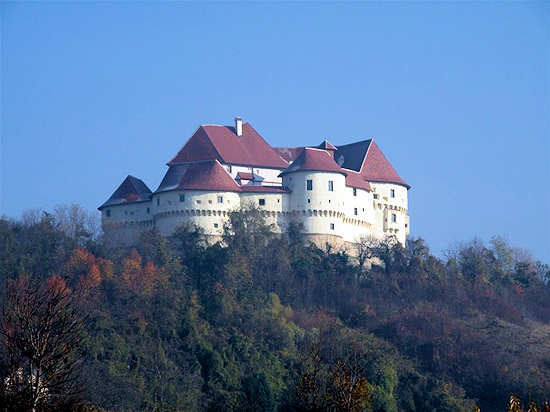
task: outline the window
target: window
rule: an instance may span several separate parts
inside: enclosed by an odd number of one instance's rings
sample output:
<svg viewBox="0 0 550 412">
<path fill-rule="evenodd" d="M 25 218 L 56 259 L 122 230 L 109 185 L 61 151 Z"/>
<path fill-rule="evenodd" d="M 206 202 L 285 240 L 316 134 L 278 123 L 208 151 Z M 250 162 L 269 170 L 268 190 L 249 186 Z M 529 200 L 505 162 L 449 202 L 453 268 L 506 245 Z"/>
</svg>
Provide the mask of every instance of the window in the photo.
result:
<svg viewBox="0 0 550 412">
<path fill-rule="evenodd" d="M 229 173 L 232 173 L 232 165 L 229 165 Z"/>
<path fill-rule="evenodd" d="M 307 180 L 306 183 L 306 189 L 309 191 L 313 190 L 312 189 L 313 183 L 312 185 L 312 180 Z"/>
<path fill-rule="evenodd" d="M 263 198 L 259 199 L 259 206 L 265 206 L 265 200 L 266 199 Z"/>
<path fill-rule="evenodd" d="M 146 210 L 146 213 L 149 214 L 150 214 L 150 210 L 149 206 Z"/>
<path fill-rule="evenodd" d="M 391 216 L 392 222 L 394 222 L 394 224 L 397 220 L 397 218 L 396 214 L 392 214 L 392 218 Z"/>
<path fill-rule="evenodd" d="M 198 204 L 201 204 L 203 202 L 200 200 L 196 200 L 197 205 Z"/>
<path fill-rule="evenodd" d="M 307 199 L 307 202 L 310 203 L 311 203 L 311 199 Z"/>
<path fill-rule="evenodd" d="M 378 199 L 378 194 L 373 194 L 373 198 L 376 199 Z"/>
<path fill-rule="evenodd" d="M 329 191 L 333 191 L 334 185 L 332 180 L 329 180 L 328 183 L 328 189 Z"/>
<path fill-rule="evenodd" d="M 208 203 L 211 204 L 212 204 L 212 200 L 208 200 Z"/>
<path fill-rule="evenodd" d="M 111 216 L 111 210 L 107 209 L 106 212 L 106 216 L 109 217 Z"/>
<path fill-rule="evenodd" d="M 408 228 L 408 224 L 405 224 L 405 228 Z"/>
<path fill-rule="evenodd" d="M 395 198 L 395 191 L 396 190 L 392 189 L 390 191 L 390 196 L 391 198 Z"/>
<path fill-rule="evenodd" d="M 218 203 L 223 203 L 223 196 L 218 196 L 217 199 Z"/>
<path fill-rule="evenodd" d="M 157 198 L 157 206 L 161 205 L 160 204 L 160 198 Z"/>
<path fill-rule="evenodd" d="M 334 223 L 330 223 L 330 230 L 334 230 L 335 228 L 335 227 Z"/>
<path fill-rule="evenodd" d="M 214 228 L 218 228 L 219 227 L 218 223 L 214 223 Z"/>
<path fill-rule="evenodd" d="M 355 188 L 353 188 L 353 196 L 357 196 L 357 189 Z"/>
<path fill-rule="evenodd" d="M 354 215 L 358 215 L 358 209 L 356 208 L 354 208 Z"/>
<path fill-rule="evenodd" d="M 184 202 L 185 200 L 185 196 L 184 194 L 180 194 L 179 198 L 180 202 Z"/>
</svg>

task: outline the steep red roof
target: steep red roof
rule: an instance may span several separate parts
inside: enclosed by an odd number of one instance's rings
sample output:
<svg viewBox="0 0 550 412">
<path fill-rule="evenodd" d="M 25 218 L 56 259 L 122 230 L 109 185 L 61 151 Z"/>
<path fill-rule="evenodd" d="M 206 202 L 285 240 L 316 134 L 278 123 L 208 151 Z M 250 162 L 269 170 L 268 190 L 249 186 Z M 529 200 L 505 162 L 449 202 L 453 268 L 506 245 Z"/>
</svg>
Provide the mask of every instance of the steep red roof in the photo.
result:
<svg viewBox="0 0 550 412">
<path fill-rule="evenodd" d="M 359 173 L 358 172 L 345 170 L 346 178 L 346 186 L 358 188 L 363 189 L 369 191 L 371 191 L 371 187 L 368 181 Z"/>
<path fill-rule="evenodd" d="M 385 156 L 373 140 L 372 140 L 368 148 L 361 170 L 361 175 L 371 182 L 386 182 L 399 184 L 410 188 L 410 186 L 402 180 Z"/>
<path fill-rule="evenodd" d="M 225 191 L 240 191 L 240 187 L 217 160 L 210 160 L 201 162 L 171 165 L 156 192 L 156 193 L 171 190 L 202 190 Z"/>
<path fill-rule="evenodd" d="M 304 148 L 300 154 L 292 164 L 286 169 L 281 172 L 281 175 L 292 172 L 304 170 L 333 172 L 345 174 L 344 172 L 333 159 L 331 155 L 327 151 L 313 148 Z"/>
<path fill-rule="evenodd" d="M 242 135 L 238 137 L 233 126 L 204 125 L 199 128 L 179 152 L 168 164 L 171 165 L 193 161 L 218 159 L 220 162 L 233 164 L 279 168 L 286 168 L 289 164 L 280 157 L 254 129 L 249 123 L 244 123 L 242 127 Z"/>
</svg>

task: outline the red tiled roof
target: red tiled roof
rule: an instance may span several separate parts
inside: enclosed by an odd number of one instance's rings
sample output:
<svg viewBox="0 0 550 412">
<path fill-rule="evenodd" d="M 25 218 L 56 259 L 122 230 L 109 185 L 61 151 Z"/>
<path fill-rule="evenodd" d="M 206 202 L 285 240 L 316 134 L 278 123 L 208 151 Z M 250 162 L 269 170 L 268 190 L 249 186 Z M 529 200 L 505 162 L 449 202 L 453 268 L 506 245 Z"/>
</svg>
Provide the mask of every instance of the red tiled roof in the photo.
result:
<svg viewBox="0 0 550 412">
<path fill-rule="evenodd" d="M 320 171 L 332 172 L 345 174 L 344 172 L 333 159 L 331 155 L 327 151 L 313 148 L 304 148 L 303 150 L 293 163 L 286 169 L 281 172 L 281 175 L 301 170 Z"/>
<path fill-rule="evenodd" d="M 194 161 L 218 159 L 220 162 L 234 164 L 280 168 L 284 168 L 288 166 L 287 162 L 280 157 L 254 129 L 249 123 L 244 123 L 241 137 L 236 135 L 234 127 L 215 125 L 204 125 L 199 128 L 179 152 L 168 164 L 169 165 Z"/>
<path fill-rule="evenodd" d="M 169 166 L 170 167 L 156 192 L 160 192 L 172 190 L 203 190 L 226 191 L 240 191 L 240 187 L 216 159 L 202 162 L 189 163 Z"/>
<path fill-rule="evenodd" d="M 274 148 L 275 151 L 286 161 L 290 163 L 296 159 L 304 149 L 303 147 L 299 147 L 295 148 Z"/>
<path fill-rule="evenodd" d="M 345 170 L 346 178 L 346 186 L 364 189 L 364 190 L 371 191 L 371 187 L 369 183 L 360 173 L 353 171 Z"/>
<path fill-rule="evenodd" d="M 360 172 L 363 177 L 372 182 L 386 182 L 399 184 L 409 188 L 411 187 L 402 180 L 385 156 L 373 140 L 372 140 L 369 146 Z"/>
</svg>

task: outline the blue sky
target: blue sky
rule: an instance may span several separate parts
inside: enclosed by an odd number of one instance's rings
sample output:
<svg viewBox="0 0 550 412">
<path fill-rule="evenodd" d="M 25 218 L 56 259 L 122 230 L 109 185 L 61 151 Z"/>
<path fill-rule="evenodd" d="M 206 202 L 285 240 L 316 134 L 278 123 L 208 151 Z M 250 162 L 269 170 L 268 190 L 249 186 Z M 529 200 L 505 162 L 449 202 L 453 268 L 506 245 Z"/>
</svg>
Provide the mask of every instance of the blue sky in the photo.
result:
<svg viewBox="0 0 550 412">
<path fill-rule="evenodd" d="M 529 249 L 537 257 L 550 262 L 550 2 L 235 3 L 69 2 L 53 3 L 1 3 L 1 186 L 0 213 L 15 218 L 29 208 L 50 209 L 57 204 L 76 202 L 92 210 L 105 201 L 128 173 L 142 178 L 154 191 L 166 170 L 165 165 L 201 123 L 231 124 L 236 114 L 251 122 L 272 146 L 314 145 L 326 138 L 338 145 L 373 136 L 388 158 L 412 188 L 409 193 L 412 234 L 426 239 L 436 254 L 458 241 L 502 235 L 515 245 Z"/>
</svg>

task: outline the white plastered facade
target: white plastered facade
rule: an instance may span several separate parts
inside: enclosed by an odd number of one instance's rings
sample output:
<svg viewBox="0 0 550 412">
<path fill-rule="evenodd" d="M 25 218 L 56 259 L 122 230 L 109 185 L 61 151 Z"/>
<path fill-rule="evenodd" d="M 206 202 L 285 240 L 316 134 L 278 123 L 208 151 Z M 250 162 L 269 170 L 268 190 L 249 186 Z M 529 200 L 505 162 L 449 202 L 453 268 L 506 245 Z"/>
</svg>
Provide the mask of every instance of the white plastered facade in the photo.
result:
<svg viewBox="0 0 550 412">
<path fill-rule="evenodd" d="M 231 212 L 247 205 L 253 205 L 264 211 L 267 222 L 272 225 L 275 232 L 282 232 L 290 221 L 297 221 L 303 225 L 303 234 L 321 247 L 327 242 L 337 244 L 354 244 L 364 237 L 374 237 L 380 239 L 393 236 L 404 245 L 410 229 L 408 210 L 407 187 L 398 184 L 379 182 L 370 182 L 372 190 L 347 186 L 345 174 L 325 171 L 297 171 L 284 173 L 280 178 L 281 170 L 244 167 L 224 164 L 224 170 L 234 178 L 238 172 L 254 172 L 276 185 L 286 187 L 286 192 L 215 191 L 197 190 L 172 190 L 153 194 L 150 201 L 109 206 L 102 209 L 102 225 L 105 232 L 111 234 L 118 242 L 132 244 L 141 232 L 155 228 L 168 237 L 181 224 L 192 224 L 199 227 L 212 238 L 219 238 Z M 308 181 L 311 181 L 311 190 L 308 190 Z"/>
</svg>

